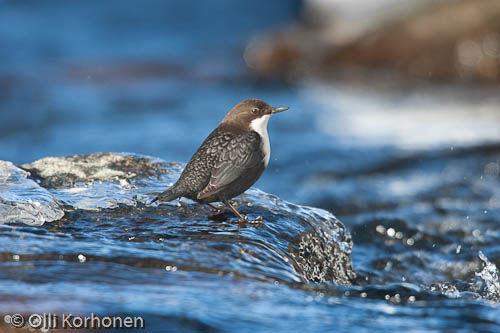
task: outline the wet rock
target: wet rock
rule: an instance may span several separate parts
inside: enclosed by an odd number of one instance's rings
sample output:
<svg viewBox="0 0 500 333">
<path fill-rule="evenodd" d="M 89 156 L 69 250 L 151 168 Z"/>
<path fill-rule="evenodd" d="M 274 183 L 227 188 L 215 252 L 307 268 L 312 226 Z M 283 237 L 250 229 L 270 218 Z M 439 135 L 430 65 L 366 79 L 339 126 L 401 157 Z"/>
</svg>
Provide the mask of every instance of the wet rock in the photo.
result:
<svg viewBox="0 0 500 333">
<path fill-rule="evenodd" d="M 144 156 L 129 154 L 95 153 L 87 155 L 72 155 L 65 157 L 49 157 L 21 166 L 26 170 L 55 196 L 60 204 L 72 209 L 98 210 L 104 208 L 115 208 L 121 205 L 135 206 L 140 199 L 147 193 L 153 191 L 160 192 L 165 186 L 165 182 L 170 183 L 174 181 L 180 170 L 181 164 L 175 163 L 167 163 L 160 160 Z M 157 185 L 163 183 L 163 187 Z"/>
<path fill-rule="evenodd" d="M 341 284 L 350 284 L 356 276 L 353 270 L 352 263 L 346 258 L 346 254 L 338 246 L 335 242 L 325 243 L 322 238 L 318 237 L 316 233 L 308 231 L 300 233 L 299 238 L 296 242 L 290 244 L 289 251 L 293 257 L 296 270 L 309 281 L 320 282 L 334 281 Z"/>
<path fill-rule="evenodd" d="M 465 81 L 500 82 L 500 3 L 495 0 L 458 0 L 441 2 L 427 2 L 425 7 L 415 6 L 413 11 L 400 13 L 391 20 L 351 39 L 341 39 L 337 34 L 331 33 L 323 27 L 308 26 L 289 29 L 253 43 L 249 50 L 260 49 L 259 54 L 248 52 L 248 64 L 256 70 L 257 74 L 264 77 L 279 77 L 289 79 L 299 76 L 309 75 L 326 76 L 331 78 L 352 77 L 359 79 L 368 75 L 367 70 L 377 70 L 379 75 L 381 69 L 390 74 L 390 78 L 414 78 L 435 81 Z"/>
<path fill-rule="evenodd" d="M 21 223 L 38 226 L 48 222 L 58 220 L 64 216 L 64 213 L 57 203 L 54 197 L 45 189 L 41 187 L 34 181 L 28 178 L 29 173 L 20 169 L 10 162 L 0 161 L 0 224 L 11 223 Z"/>
<path fill-rule="evenodd" d="M 263 216 L 264 223 L 258 226 L 241 224 L 229 213 L 215 217 L 215 221 L 206 218 L 212 211 L 207 207 L 186 199 L 165 203 L 149 205 L 151 199 L 177 179 L 181 170 L 181 164 L 164 162 L 158 159 L 129 154 L 101 153 L 54 158 L 47 158 L 21 166 L 50 191 L 67 212 L 61 223 L 50 228 L 59 234 L 70 234 L 80 239 L 107 238 L 106 242 L 116 241 L 137 243 L 137 247 L 150 247 L 162 249 L 160 257 L 156 258 L 157 250 L 148 260 L 125 259 L 131 255 L 128 248 L 112 250 L 114 258 L 121 263 L 151 267 L 190 271 L 212 272 L 223 275 L 231 274 L 259 280 L 269 280 L 284 283 L 309 282 L 331 282 L 350 285 L 355 277 L 351 259 L 352 240 L 350 235 L 341 222 L 328 212 L 310 207 L 298 206 L 256 189 L 252 188 L 235 200 L 239 210 L 250 217 Z M 103 248 L 99 251 L 87 250 L 86 260 L 99 260 L 109 252 Z M 164 253 L 165 246 L 171 250 Z"/>
<path fill-rule="evenodd" d="M 30 171 L 33 177 L 39 179 L 43 187 L 56 188 L 66 186 L 71 186 L 78 182 L 101 181 L 112 181 L 127 180 L 137 177 L 145 177 L 159 174 L 168 173 L 167 168 L 161 162 L 143 156 L 128 154 L 98 153 L 86 155 L 72 155 L 65 157 L 49 157 L 27 164 L 22 165 L 23 169 Z"/>
</svg>

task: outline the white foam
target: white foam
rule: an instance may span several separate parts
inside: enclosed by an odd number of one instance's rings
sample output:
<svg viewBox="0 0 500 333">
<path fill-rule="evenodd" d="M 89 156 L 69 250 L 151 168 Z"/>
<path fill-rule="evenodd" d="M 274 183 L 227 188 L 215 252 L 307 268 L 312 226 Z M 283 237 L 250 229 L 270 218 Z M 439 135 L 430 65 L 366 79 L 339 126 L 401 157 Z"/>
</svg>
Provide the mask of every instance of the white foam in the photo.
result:
<svg viewBox="0 0 500 333">
<path fill-rule="evenodd" d="M 438 146 L 471 145 L 487 142 L 500 142 L 500 102 L 496 100 L 475 98 L 471 100 L 462 97 L 459 92 L 428 90 L 413 93 L 406 95 L 399 93 L 369 93 L 361 90 L 335 87 L 326 89 L 321 87 L 315 87 L 312 93 L 315 100 L 321 103 L 320 112 L 316 115 L 319 128 L 324 132 L 353 144 L 365 145 L 387 145 L 405 149 L 424 149 Z"/>
</svg>

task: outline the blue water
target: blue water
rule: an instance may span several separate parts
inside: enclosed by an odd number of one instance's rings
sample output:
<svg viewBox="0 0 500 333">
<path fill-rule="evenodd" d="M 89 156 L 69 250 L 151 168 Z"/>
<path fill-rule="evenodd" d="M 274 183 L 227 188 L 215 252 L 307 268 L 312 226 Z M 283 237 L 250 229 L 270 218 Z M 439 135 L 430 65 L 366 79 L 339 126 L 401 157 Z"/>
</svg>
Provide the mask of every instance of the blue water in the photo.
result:
<svg viewBox="0 0 500 333">
<path fill-rule="evenodd" d="M 445 296 L 441 292 L 443 283 L 466 284 L 483 266 L 477 255 L 480 249 L 497 267 L 500 263 L 500 124 L 497 93 L 490 88 L 417 86 L 408 90 L 386 91 L 367 86 L 305 79 L 292 84 L 256 80 L 242 58 L 245 46 L 252 39 L 298 21 L 301 7 L 300 1 L 79 1 L 0 1 L 0 159 L 22 164 L 45 157 L 98 152 L 130 152 L 159 157 L 168 161 L 186 161 L 231 107 L 245 98 L 260 98 L 275 106 L 291 106 L 291 110 L 272 118 L 269 125 L 272 154 L 269 167 L 255 186 L 295 203 L 325 208 L 342 220 L 354 237 L 353 259 L 355 271 L 366 282 L 344 290 L 330 284 L 255 282 L 226 275 L 214 280 L 212 272 L 179 270 L 174 278 L 157 267 L 149 256 L 158 251 L 158 244 L 128 243 L 129 253 L 112 252 L 114 237 L 121 223 L 146 223 L 142 221 L 125 222 L 106 216 L 107 225 L 94 230 L 95 220 L 74 216 L 73 223 L 55 227 L 4 226 L 0 231 L 10 250 L 1 252 L 0 288 L 30 285 L 29 297 L 12 300 L 0 292 L 0 300 L 19 305 L 31 303 L 26 311 L 48 311 L 65 308 L 86 312 L 141 313 L 147 317 L 149 330 L 278 331 L 299 330 L 312 331 L 500 331 L 498 304 L 483 297 Z M 102 239 L 111 241 L 103 258 L 96 257 L 90 274 L 76 260 L 77 253 L 94 251 Z M 41 253 L 48 257 L 26 258 L 22 267 L 13 269 L 11 255 Z M 182 225 L 169 227 L 180 238 Z M 221 232 L 216 225 L 208 225 L 210 231 Z M 431 291 L 432 284 L 440 286 L 436 292 Z M 238 237 L 238 230 L 231 230 L 232 237 Z M 56 302 L 46 295 L 57 294 Z M 3 314 L 10 310 L 0 305 Z M 393 298 L 398 293 L 404 301 Z M 406 301 L 413 294 L 416 301 Z"/>
</svg>

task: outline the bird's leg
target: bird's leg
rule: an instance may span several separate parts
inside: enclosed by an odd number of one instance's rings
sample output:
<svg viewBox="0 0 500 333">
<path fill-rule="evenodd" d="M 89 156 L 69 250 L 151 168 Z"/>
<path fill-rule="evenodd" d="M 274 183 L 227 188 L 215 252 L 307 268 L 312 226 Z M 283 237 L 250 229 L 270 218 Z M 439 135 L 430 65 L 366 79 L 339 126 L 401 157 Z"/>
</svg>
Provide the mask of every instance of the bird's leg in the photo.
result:
<svg viewBox="0 0 500 333">
<path fill-rule="evenodd" d="M 228 206 L 233 213 L 239 218 L 239 222 L 242 223 L 246 222 L 253 223 L 261 223 L 262 221 L 262 217 L 260 216 L 258 217 L 254 220 L 248 220 L 248 218 L 247 217 L 240 214 L 236 209 L 229 201 L 225 200 L 221 201 L 227 206 Z"/>
<path fill-rule="evenodd" d="M 230 202 L 226 200 L 221 201 L 227 206 L 228 206 L 233 213 L 239 218 L 239 222 L 246 222 L 247 220 L 247 218 L 243 216 L 238 212 L 234 206 L 232 206 Z"/>
<path fill-rule="evenodd" d="M 217 207 L 217 206 L 210 203 L 208 203 L 206 204 L 215 210 L 215 213 L 211 214 L 212 215 L 219 215 L 223 213 L 223 209 L 221 207 Z"/>
</svg>

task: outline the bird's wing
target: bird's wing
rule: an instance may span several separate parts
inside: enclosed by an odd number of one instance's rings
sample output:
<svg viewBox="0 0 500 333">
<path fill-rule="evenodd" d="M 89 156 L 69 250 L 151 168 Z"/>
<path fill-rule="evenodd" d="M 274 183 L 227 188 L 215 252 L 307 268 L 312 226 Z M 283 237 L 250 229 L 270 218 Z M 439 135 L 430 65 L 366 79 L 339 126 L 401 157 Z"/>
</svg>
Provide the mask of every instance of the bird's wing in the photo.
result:
<svg viewBox="0 0 500 333">
<path fill-rule="evenodd" d="M 234 136 L 229 142 L 225 148 L 219 151 L 219 157 L 213 169 L 209 183 L 197 196 L 198 199 L 206 198 L 219 192 L 228 186 L 245 173 L 248 168 L 254 167 L 262 163 L 263 159 L 260 147 L 261 143 L 260 135 L 254 132 L 251 132 L 246 134 Z"/>
</svg>

